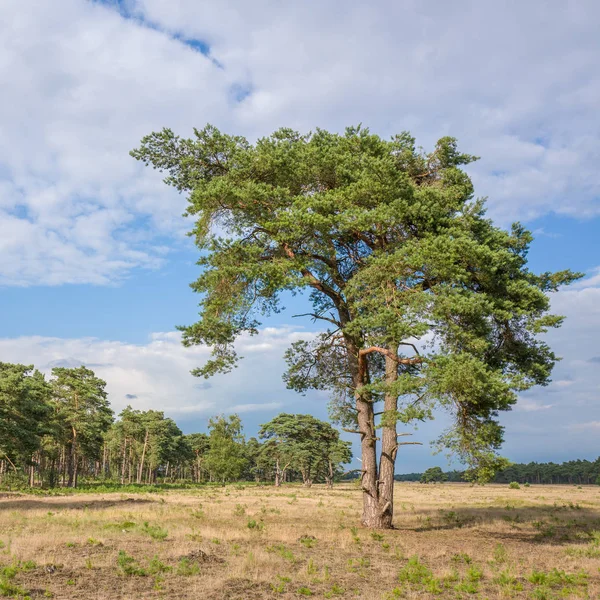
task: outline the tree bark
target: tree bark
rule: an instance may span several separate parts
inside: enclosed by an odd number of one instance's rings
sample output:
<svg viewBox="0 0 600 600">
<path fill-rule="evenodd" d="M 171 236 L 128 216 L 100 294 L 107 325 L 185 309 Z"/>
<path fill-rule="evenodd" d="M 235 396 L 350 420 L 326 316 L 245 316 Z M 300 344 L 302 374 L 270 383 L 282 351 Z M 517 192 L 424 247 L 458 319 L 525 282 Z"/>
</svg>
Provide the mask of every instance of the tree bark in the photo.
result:
<svg viewBox="0 0 600 600">
<path fill-rule="evenodd" d="M 138 472 L 137 483 L 140 484 L 142 483 L 142 479 L 144 464 L 145 457 L 148 441 L 149 434 L 149 430 L 147 429 L 146 429 L 144 442 L 141 460 Z"/>
<path fill-rule="evenodd" d="M 397 397 L 392 392 L 384 396 L 384 414 L 388 413 L 391 417 L 382 428 L 382 450 L 379 466 L 377 462 L 377 441 L 374 408 L 370 397 L 361 389 L 369 382 L 367 356 L 347 344 L 355 391 L 358 427 L 361 438 L 362 467 L 361 482 L 363 493 L 363 510 L 361 522 L 366 527 L 380 529 L 388 529 L 392 527 L 393 513 L 393 496 L 395 461 L 397 450 L 397 439 L 395 419 L 395 412 L 397 408 Z M 396 352 L 385 354 L 386 376 L 386 383 L 391 384 L 398 379 L 398 363 L 394 358 Z M 352 365 L 354 356 L 356 361 L 355 366 Z"/>
<path fill-rule="evenodd" d="M 382 444 L 379 473 L 379 509 L 382 528 L 391 528 L 393 516 L 395 462 L 398 447 L 396 417 L 398 397 L 393 392 L 384 394 L 384 408 L 382 432 L 381 438 Z M 398 365 L 393 357 L 386 356 L 385 360 L 386 372 L 385 378 L 387 386 L 395 383 L 398 378 Z"/>
<path fill-rule="evenodd" d="M 357 422 L 361 440 L 362 471 L 361 476 L 361 487 L 363 491 L 363 510 L 361 522 L 364 526 L 374 528 L 381 528 L 382 524 L 379 517 L 377 447 L 376 443 L 375 418 L 373 404 L 370 398 L 363 389 L 364 385 L 368 383 L 368 368 L 366 356 L 359 353 L 359 349 L 352 341 L 346 340 L 350 370 L 352 374 L 354 387 L 357 413 Z"/>
</svg>

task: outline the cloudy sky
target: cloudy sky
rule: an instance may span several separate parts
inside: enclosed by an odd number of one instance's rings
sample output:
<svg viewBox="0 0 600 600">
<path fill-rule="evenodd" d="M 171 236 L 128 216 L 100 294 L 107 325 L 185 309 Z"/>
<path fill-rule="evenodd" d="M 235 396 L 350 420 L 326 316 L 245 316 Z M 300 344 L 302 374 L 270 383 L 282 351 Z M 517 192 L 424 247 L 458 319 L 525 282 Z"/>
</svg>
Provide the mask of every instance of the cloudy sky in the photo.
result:
<svg viewBox="0 0 600 600">
<path fill-rule="evenodd" d="M 281 355 L 291 340 L 310 334 L 310 325 L 292 318 L 292 309 L 265 323 L 260 337 L 239 341 L 245 360 L 232 375 L 205 382 L 188 375 L 207 355 L 206 348 L 182 349 L 173 326 L 194 321 L 197 300 L 187 286 L 196 277 L 196 253 L 185 233 L 191 225 L 181 217 L 186 201 L 163 186 L 158 175 L 127 156 L 143 135 L 166 126 L 184 135 L 208 122 L 254 139 L 284 125 L 307 132 L 317 126 L 337 130 L 360 122 L 385 137 L 409 129 L 425 149 L 444 134 L 457 137 L 463 150 L 483 157 L 470 169 L 478 195 L 489 197 L 489 213 L 502 227 L 520 219 L 537 235 L 530 257 L 533 270 L 571 268 L 588 273 L 585 280 L 553 297 L 554 309 L 568 318 L 562 329 L 548 336 L 562 358 L 551 386 L 524 394 L 518 407 L 503 419 L 507 427 L 505 454 L 515 461 L 596 458 L 600 431 L 600 111 L 600 7 L 593 1 L 470 2 L 418 1 L 342 2 L 309 0 L 305 2 L 165 0 L 3 0 L 0 4 L 0 266 L 0 361 L 32 363 L 47 371 L 57 364 L 87 364 L 105 378 L 116 411 L 127 405 L 164 409 L 186 432 L 205 428 L 208 416 L 225 410 L 243 414 L 248 434 L 280 410 L 326 415 L 326 398 L 316 393 L 303 398 L 283 389 Z M 397 469 L 404 472 L 446 463 L 426 446 L 404 449 Z M 427 443 L 444 425 L 444 418 L 420 428 L 415 437 Z"/>
</svg>

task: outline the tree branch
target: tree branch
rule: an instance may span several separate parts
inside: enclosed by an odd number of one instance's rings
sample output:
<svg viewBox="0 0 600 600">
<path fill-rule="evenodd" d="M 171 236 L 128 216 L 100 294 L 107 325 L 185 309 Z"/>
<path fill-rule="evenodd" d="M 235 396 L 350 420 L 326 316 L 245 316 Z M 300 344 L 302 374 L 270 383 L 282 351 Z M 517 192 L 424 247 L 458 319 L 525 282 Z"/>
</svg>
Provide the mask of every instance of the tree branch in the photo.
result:
<svg viewBox="0 0 600 600">
<path fill-rule="evenodd" d="M 398 356 L 388 349 L 376 346 L 370 346 L 372 347 L 364 348 L 359 350 L 359 355 L 362 356 L 372 353 L 376 352 L 381 354 L 390 358 L 399 364 L 403 364 L 408 365 L 418 364 L 422 362 L 422 358 L 420 356 L 415 358 L 399 358 Z"/>
</svg>

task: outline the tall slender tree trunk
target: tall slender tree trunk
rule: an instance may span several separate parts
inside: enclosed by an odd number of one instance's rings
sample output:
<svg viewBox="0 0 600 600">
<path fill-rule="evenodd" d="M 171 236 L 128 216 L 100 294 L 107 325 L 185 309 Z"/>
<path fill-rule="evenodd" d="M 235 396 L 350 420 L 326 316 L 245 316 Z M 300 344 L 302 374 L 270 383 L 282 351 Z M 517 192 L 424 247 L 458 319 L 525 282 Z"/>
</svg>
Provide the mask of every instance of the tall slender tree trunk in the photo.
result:
<svg viewBox="0 0 600 600">
<path fill-rule="evenodd" d="M 149 430 L 147 428 L 146 430 L 144 442 L 140 465 L 138 470 L 137 483 L 140 484 L 142 483 L 142 477 L 143 473 L 145 456 L 147 447 L 149 434 Z"/>
<path fill-rule="evenodd" d="M 381 528 L 381 524 L 379 512 L 377 451 L 374 408 L 371 399 L 362 388 L 368 383 L 367 357 L 360 355 L 358 347 L 350 343 L 348 349 L 350 367 L 352 372 L 356 403 L 358 428 L 361 440 L 361 458 L 362 462 L 361 485 L 363 492 L 363 503 L 362 524 L 368 527 Z"/>
<path fill-rule="evenodd" d="M 78 447 L 77 432 L 74 427 L 72 431 L 73 436 L 70 453 L 69 460 L 68 487 L 77 488 L 78 464 Z"/>
<path fill-rule="evenodd" d="M 31 463 L 29 471 L 29 485 L 30 487 L 34 487 L 35 483 L 35 454 L 33 454 L 31 459 Z"/>
<path fill-rule="evenodd" d="M 124 441 L 122 457 L 121 470 L 121 485 L 125 484 L 126 462 L 127 437 L 125 437 Z"/>
<path fill-rule="evenodd" d="M 384 409 L 381 439 L 382 446 L 381 450 L 379 474 L 379 509 L 382 528 L 392 528 L 394 492 L 395 461 L 398 447 L 396 417 L 398 398 L 393 392 L 384 394 Z M 388 356 L 385 360 L 386 371 L 385 378 L 387 386 L 395 383 L 398 378 L 398 364 L 393 358 Z"/>
<path fill-rule="evenodd" d="M 275 476 L 275 484 L 274 482 L 275 487 L 280 487 L 281 485 L 281 475 L 280 468 L 279 459 L 276 459 Z"/>
<path fill-rule="evenodd" d="M 103 477 L 106 478 L 107 474 L 107 463 L 108 451 L 107 444 L 108 443 L 104 442 L 103 447 L 103 454 L 101 472 Z"/>
</svg>

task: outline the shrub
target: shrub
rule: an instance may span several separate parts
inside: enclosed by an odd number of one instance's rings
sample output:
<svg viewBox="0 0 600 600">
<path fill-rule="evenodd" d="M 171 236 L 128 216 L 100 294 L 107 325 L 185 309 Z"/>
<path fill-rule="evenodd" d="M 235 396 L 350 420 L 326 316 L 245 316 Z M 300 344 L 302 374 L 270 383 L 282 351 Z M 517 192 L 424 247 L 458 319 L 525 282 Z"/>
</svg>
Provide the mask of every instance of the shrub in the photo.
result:
<svg viewBox="0 0 600 600">
<path fill-rule="evenodd" d="M 510 483 L 508 487 L 511 489 L 520 489 L 520 486 L 518 482 L 514 481 Z"/>
<path fill-rule="evenodd" d="M 141 568 L 137 562 L 132 556 L 128 555 L 125 551 L 121 550 L 118 555 L 117 560 L 117 564 L 118 568 L 123 575 L 134 576 L 146 576 L 147 572 L 142 568 Z"/>
<path fill-rule="evenodd" d="M 162 528 L 157 525 L 151 525 L 147 522 L 144 522 L 142 529 L 142 531 L 148 535 L 153 539 L 158 540 L 163 540 L 167 538 L 168 534 L 167 530 Z"/>
</svg>

